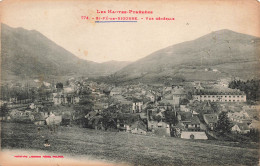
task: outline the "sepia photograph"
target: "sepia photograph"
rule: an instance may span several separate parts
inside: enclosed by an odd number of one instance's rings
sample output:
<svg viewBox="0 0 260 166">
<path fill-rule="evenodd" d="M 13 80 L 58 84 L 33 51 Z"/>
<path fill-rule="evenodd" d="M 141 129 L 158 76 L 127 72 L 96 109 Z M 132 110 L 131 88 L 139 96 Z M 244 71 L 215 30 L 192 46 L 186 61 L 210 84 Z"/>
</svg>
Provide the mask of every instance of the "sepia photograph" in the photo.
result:
<svg viewBox="0 0 260 166">
<path fill-rule="evenodd" d="M 260 2 L 256 0 L 142 0 L 96 0 L 1 0 L 0 5 L 0 38 L 1 42 L 0 65 L 0 162 L 1 166 L 17 165 L 84 166 L 205 166 L 255 166 L 259 165 L 260 91 Z"/>
</svg>

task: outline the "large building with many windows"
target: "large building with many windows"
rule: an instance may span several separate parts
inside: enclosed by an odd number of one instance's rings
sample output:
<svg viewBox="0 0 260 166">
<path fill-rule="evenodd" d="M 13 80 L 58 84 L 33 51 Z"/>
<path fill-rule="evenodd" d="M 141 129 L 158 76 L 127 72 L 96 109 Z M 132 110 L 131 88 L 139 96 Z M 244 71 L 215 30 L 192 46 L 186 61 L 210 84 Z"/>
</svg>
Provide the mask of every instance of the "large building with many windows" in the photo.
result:
<svg viewBox="0 0 260 166">
<path fill-rule="evenodd" d="M 202 101 L 219 102 L 246 102 L 246 97 L 245 93 L 242 92 L 238 90 L 220 91 L 211 91 L 207 90 L 209 91 L 201 91 L 197 92 L 193 95 L 193 99 L 198 101 Z"/>
</svg>

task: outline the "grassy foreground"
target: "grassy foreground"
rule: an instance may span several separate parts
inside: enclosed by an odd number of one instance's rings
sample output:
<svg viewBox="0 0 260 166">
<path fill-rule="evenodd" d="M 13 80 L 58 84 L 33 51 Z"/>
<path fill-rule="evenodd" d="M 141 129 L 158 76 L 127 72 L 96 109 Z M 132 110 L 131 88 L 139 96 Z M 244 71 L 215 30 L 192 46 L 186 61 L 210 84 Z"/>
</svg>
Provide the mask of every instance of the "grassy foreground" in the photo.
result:
<svg viewBox="0 0 260 166">
<path fill-rule="evenodd" d="M 133 165 L 258 165 L 259 158 L 258 147 L 248 146 L 241 146 L 238 144 L 226 142 L 209 141 L 185 140 L 174 138 L 168 138 L 145 136 L 119 132 L 109 132 L 97 131 L 89 129 L 74 127 L 59 127 L 56 133 L 51 134 L 45 125 L 41 130 L 39 135 L 36 125 L 31 124 L 1 123 L 1 145 L 3 149 L 22 149 L 39 150 L 49 152 L 55 152 L 59 155 L 66 153 L 72 156 L 86 156 L 101 160 L 106 160 L 118 162 L 124 162 Z M 51 146 L 47 148 L 43 146 L 45 139 L 49 139 Z"/>
</svg>

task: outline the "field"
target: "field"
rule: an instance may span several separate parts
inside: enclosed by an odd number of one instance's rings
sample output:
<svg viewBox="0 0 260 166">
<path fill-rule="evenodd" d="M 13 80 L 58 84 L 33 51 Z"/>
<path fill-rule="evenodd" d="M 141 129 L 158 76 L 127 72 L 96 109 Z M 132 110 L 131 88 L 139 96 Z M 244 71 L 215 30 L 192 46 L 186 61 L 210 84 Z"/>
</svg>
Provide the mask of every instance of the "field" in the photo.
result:
<svg viewBox="0 0 260 166">
<path fill-rule="evenodd" d="M 12 149 L 35 150 L 58 153 L 59 155 L 66 154 L 73 156 L 90 157 L 99 160 L 107 160 L 113 162 L 126 163 L 130 165 L 258 165 L 259 156 L 258 151 L 258 145 L 250 144 L 243 145 L 238 143 L 211 141 L 184 140 L 176 138 L 167 138 L 151 136 L 145 136 L 119 132 L 107 132 L 75 127 L 59 127 L 55 133 L 51 133 L 46 126 L 41 129 L 39 134 L 37 127 L 31 124 L 1 123 L 1 143 L 2 149 Z M 48 139 L 51 145 L 50 147 L 43 147 L 44 139 Z"/>
</svg>

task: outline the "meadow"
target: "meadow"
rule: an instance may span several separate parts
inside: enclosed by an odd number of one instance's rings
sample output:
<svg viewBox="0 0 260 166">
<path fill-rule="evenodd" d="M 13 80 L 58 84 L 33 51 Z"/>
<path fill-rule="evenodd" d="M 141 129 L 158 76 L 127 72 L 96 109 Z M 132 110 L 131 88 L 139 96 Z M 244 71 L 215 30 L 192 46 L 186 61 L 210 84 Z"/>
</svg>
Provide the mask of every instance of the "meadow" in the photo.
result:
<svg viewBox="0 0 260 166">
<path fill-rule="evenodd" d="M 118 163 L 125 163 L 131 165 L 199 165 L 258 165 L 259 157 L 258 148 L 259 148 L 258 144 L 245 143 L 225 142 L 210 140 L 198 141 L 200 140 L 185 140 L 177 138 L 173 138 L 137 135 L 123 132 L 107 132 L 75 127 L 64 127 L 60 126 L 56 131 L 51 133 L 47 126 L 42 126 L 39 133 L 37 126 L 30 124 L 6 123 L 1 122 L 1 145 L 2 149 L 13 149 L 34 150 L 38 150 L 55 153 L 59 155 L 68 154 L 71 156 L 90 157 L 99 160 L 105 160 Z M 44 142 L 47 138 L 51 146 L 49 147 L 44 147 Z"/>
</svg>

